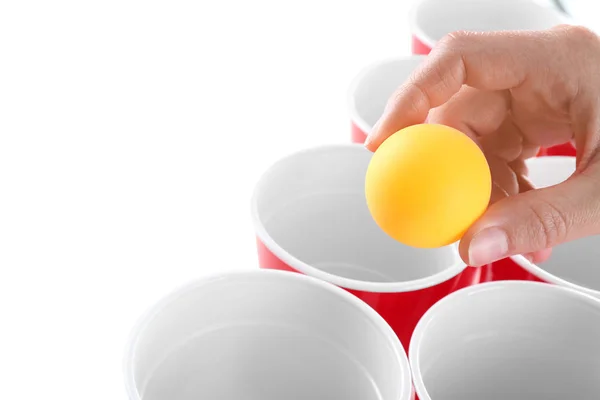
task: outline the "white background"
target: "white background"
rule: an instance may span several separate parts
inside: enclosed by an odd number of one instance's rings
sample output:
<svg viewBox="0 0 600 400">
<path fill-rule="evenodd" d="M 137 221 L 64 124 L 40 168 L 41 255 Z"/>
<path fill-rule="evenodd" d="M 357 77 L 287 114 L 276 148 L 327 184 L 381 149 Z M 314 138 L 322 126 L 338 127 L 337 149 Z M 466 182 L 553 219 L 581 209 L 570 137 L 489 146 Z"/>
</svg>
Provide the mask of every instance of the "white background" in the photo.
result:
<svg viewBox="0 0 600 400">
<path fill-rule="evenodd" d="M 254 183 L 271 163 L 294 150 L 319 144 L 350 141 L 349 126 L 346 110 L 346 89 L 355 72 L 371 61 L 410 52 L 406 13 L 411 1 L 396 0 L 294 1 L 269 0 L 155 1 L 150 0 L 58 1 L 7 0 L 0 4 L 0 399 L 124 399 L 121 364 L 126 339 L 133 323 L 146 308 L 175 287 L 209 272 L 256 268 L 255 243 L 249 216 L 249 200 Z"/>
</svg>

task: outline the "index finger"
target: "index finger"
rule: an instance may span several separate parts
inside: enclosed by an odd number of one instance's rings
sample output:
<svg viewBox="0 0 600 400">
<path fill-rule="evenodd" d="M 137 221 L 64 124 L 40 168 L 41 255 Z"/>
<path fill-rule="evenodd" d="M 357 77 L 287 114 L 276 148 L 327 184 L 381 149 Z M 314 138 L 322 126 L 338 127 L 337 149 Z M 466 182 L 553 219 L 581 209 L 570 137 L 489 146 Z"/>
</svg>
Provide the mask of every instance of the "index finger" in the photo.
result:
<svg viewBox="0 0 600 400">
<path fill-rule="evenodd" d="M 545 39 L 550 35 L 548 31 L 522 32 L 490 32 L 484 33 L 462 32 L 449 35 L 439 43 L 421 65 L 395 93 L 388 102 L 383 114 L 365 142 L 365 147 L 374 152 L 383 141 L 397 131 L 405 127 L 424 122 L 430 110 L 443 104 L 453 96 L 465 85 L 484 90 L 504 90 L 518 87 L 541 66 L 546 66 L 547 61 L 549 41 Z"/>
</svg>

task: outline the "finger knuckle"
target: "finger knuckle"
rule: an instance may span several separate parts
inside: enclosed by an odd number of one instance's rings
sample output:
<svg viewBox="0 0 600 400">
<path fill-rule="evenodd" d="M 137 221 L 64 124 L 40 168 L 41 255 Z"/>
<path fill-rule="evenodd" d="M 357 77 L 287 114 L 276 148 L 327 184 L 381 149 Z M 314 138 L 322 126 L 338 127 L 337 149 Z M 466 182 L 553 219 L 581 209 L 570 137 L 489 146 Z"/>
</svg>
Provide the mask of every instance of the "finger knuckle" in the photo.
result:
<svg viewBox="0 0 600 400">
<path fill-rule="evenodd" d="M 444 52 L 438 53 L 437 57 L 431 59 L 429 63 L 425 65 L 418 75 L 414 76 L 410 81 L 413 90 L 417 92 L 420 98 L 424 99 L 427 103 L 428 108 L 437 107 L 446 100 L 447 93 L 450 91 L 454 92 L 459 90 L 462 85 L 465 74 L 462 59 L 458 53 L 452 52 Z"/>
<path fill-rule="evenodd" d="M 473 36 L 473 32 L 466 30 L 455 30 L 450 32 L 446 35 L 447 39 L 452 41 L 453 43 L 462 44 L 469 41 L 472 36 Z"/>
<path fill-rule="evenodd" d="M 418 95 L 420 102 L 411 104 L 411 107 L 418 110 L 424 107 L 431 111 L 440 104 L 443 98 L 443 92 L 447 90 L 449 86 L 448 79 L 447 77 L 433 70 L 432 71 L 429 79 L 426 83 L 419 81 L 414 81 L 412 84 L 413 88 Z"/>
<path fill-rule="evenodd" d="M 401 104 L 403 105 L 403 112 L 411 116 L 415 116 L 420 114 L 423 108 L 429 108 L 430 100 L 427 93 L 420 84 L 416 83 L 414 79 L 410 79 L 398 89 L 390 99 L 387 107 L 390 108 L 394 105 Z"/>
<path fill-rule="evenodd" d="M 410 112 L 417 112 L 423 108 L 430 109 L 434 101 L 431 95 L 430 91 L 427 86 L 424 85 L 418 81 L 414 81 L 412 84 L 414 91 L 419 95 L 414 98 L 420 100 L 415 100 L 411 102 L 410 107 Z M 423 101 L 426 104 L 422 104 Z"/>
<path fill-rule="evenodd" d="M 586 49 L 583 51 L 589 51 L 589 47 L 597 47 L 600 45 L 600 41 L 598 35 L 587 27 L 576 25 L 558 25 L 556 28 L 561 34 L 569 48 L 574 49 Z"/>
<path fill-rule="evenodd" d="M 566 214 L 552 203 L 544 201 L 540 201 L 531 207 L 532 215 L 535 222 L 532 224 L 533 234 L 544 248 L 550 248 L 563 241 L 568 236 L 569 226 L 569 220 Z"/>
<path fill-rule="evenodd" d="M 435 70 L 435 74 L 438 78 L 443 89 L 452 88 L 459 89 L 462 85 L 466 75 L 465 65 L 463 57 L 459 55 L 453 57 L 449 57 L 444 64 L 438 64 Z"/>
<path fill-rule="evenodd" d="M 586 27 L 578 25 L 561 25 L 560 27 L 566 35 L 578 41 L 584 41 L 597 40 L 598 36 L 590 29 Z"/>
<path fill-rule="evenodd" d="M 469 31 L 463 30 L 458 30 L 449 33 L 444 36 L 438 43 L 438 47 L 446 49 L 459 49 L 464 47 L 470 40 L 472 35 Z"/>
</svg>

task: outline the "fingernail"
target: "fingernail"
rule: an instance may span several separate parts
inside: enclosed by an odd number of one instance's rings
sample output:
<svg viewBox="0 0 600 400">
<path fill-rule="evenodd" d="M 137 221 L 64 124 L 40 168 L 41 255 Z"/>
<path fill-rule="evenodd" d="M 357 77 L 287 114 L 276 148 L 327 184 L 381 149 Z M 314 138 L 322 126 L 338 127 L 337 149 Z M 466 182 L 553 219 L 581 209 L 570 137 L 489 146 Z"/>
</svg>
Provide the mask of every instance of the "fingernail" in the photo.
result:
<svg viewBox="0 0 600 400">
<path fill-rule="evenodd" d="M 508 255 L 508 238 L 504 230 L 500 228 L 492 227 L 483 230 L 475 235 L 471 241 L 468 252 L 469 264 L 473 266 L 481 266 L 498 260 L 504 258 Z"/>
</svg>

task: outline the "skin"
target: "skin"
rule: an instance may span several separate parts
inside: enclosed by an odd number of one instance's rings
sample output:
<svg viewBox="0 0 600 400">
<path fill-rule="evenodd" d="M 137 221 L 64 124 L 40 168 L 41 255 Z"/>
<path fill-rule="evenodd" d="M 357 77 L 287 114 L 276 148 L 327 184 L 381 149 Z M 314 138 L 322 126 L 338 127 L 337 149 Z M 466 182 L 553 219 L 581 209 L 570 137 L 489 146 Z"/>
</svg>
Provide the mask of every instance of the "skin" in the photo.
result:
<svg viewBox="0 0 600 400">
<path fill-rule="evenodd" d="M 549 257 L 553 246 L 589 235 L 600 234 L 600 61 L 600 38 L 585 28 L 573 26 L 559 26 L 546 31 L 481 33 L 457 32 L 446 36 L 432 51 L 423 63 L 390 99 L 382 116 L 365 142 L 367 148 L 373 152 L 388 137 L 404 127 L 424 122 L 445 124 L 460 130 L 475 140 L 485 153 L 491 168 L 494 185 L 491 204 L 487 211 L 467 232 L 460 242 L 461 258 L 470 265 L 480 266 L 511 255 L 523 254 L 534 262 L 542 262 Z M 540 146 L 548 147 L 574 140 L 577 150 L 577 170 L 565 183 L 548 188 L 534 189 L 528 180 L 524 160 L 535 155 Z"/>
</svg>

